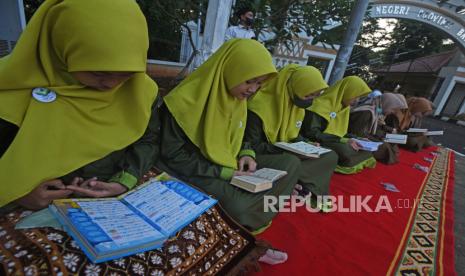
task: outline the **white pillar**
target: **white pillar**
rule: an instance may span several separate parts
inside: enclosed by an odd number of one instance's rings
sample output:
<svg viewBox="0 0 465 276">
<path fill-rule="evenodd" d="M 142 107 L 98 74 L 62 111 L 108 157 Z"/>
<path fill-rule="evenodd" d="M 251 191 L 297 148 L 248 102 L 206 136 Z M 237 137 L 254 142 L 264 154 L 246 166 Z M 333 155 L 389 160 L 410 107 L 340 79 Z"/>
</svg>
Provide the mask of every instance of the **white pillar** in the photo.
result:
<svg viewBox="0 0 465 276">
<path fill-rule="evenodd" d="M 353 5 L 351 13 L 350 18 L 343 42 L 339 50 L 336 58 L 335 63 L 330 76 L 329 83 L 331 85 L 337 81 L 343 78 L 348 63 L 355 43 L 359 33 L 368 7 L 369 1 L 367 0 L 356 0 Z"/>
<path fill-rule="evenodd" d="M 205 25 L 202 44 L 201 52 L 203 60 L 201 62 L 205 60 L 220 47 L 223 43 L 226 30 L 227 29 L 233 0 L 209 0 Z M 197 66 L 201 64 L 199 63 Z"/>
<path fill-rule="evenodd" d="M 180 63 L 186 63 L 190 57 L 193 51 L 192 45 L 191 45 L 189 37 L 189 31 L 187 30 L 183 27 L 181 27 L 182 36 L 181 43 L 180 59 L 179 60 Z M 186 25 L 190 30 L 195 47 L 198 49 L 199 45 L 196 44 L 199 40 L 197 32 L 197 23 L 193 21 L 189 21 Z"/>
</svg>

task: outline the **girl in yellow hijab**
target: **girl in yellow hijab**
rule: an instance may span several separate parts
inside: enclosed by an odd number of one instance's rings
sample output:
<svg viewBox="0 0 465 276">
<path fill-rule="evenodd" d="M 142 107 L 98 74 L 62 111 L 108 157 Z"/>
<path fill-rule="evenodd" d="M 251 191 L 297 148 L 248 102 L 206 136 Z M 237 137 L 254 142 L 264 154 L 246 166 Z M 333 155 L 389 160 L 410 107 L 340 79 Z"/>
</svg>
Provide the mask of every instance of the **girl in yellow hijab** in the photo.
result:
<svg viewBox="0 0 465 276">
<path fill-rule="evenodd" d="M 162 109 L 162 141 L 161 154 L 164 165 L 160 162 L 157 166 L 215 196 L 230 215 L 237 221 L 251 230 L 255 230 L 268 224 L 275 214 L 271 212 L 264 212 L 264 195 L 290 194 L 296 182 L 298 162 L 293 156 L 283 158 L 273 156 L 267 157 L 256 156 L 250 145 L 242 142 L 247 119 L 247 99 L 256 93 L 262 83 L 276 75 L 270 54 L 258 41 L 246 39 L 233 39 L 225 43 L 211 57 L 164 98 L 165 105 Z M 268 167 L 287 171 L 288 175 L 274 184 L 272 189 L 265 192 L 254 194 L 235 187 L 229 183 L 233 175 L 248 174 L 261 167 Z"/>
<path fill-rule="evenodd" d="M 147 129 L 151 115 L 151 108 L 157 93 L 157 86 L 145 73 L 148 44 L 148 33 L 145 19 L 136 2 L 131 0 L 47 0 L 40 7 L 30 21 L 12 53 L 0 60 L 0 207 L 15 200 L 29 208 L 43 208 L 54 199 L 65 197 L 78 190 L 92 196 L 108 196 L 120 193 L 133 186 L 145 167 L 149 166 L 153 156 L 142 158 L 137 157 L 144 150 L 153 151 L 155 145 L 149 145 L 146 139 L 139 140 Z M 83 185 L 76 190 L 64 187 L 67 182 Z M 85 180 L 92 173 L 100 173 L 104 178 Z M 66 181 L 64 176 L 73 172 L 73 176 Z"/>
<path fill-rule="evenodd" d="M 309 107 L 313 99 L 318 97 L 328 86 L 324 80 L 319 70 L 310 66 L 301 66 L 292 64 L 282 68 L 277 77 L 267 83 L 248 104 L 249 114 L 248 113 L 245 141 L 250 142 L 253 148 L 257 154 L 282 154 L 282 150 L 272 145 L 277 142 L 288 142 L 309 141 L 306 137 L 302 137 L 301 128 L 305 115 L 305 108 Z M 330 180 L 337 163 L 338 156 L 333 151 L 316 159 L 301 159 L 299 172 L 300 194 L 305 195 L 311 192 L 314 195 L 329 195 L 329 186 Z"/>
<path fill-rule="evenodd" d="M 361 97 L 369 94 L 371 90 L 363 80 L 355 76 L 349 76 L 339 81 L 324 91 L 323 95 L 317 98 L 308 110 L 308 116 L 306 116 L 303 125 L 303 135 L 322 144 L 322 146 L 332 149 L 338 154 L 339 160 L 336 172 L 347 174 L 357 173 L 367 167 L 374 167 L 377 163 L 370 152 L 359 151 L 359 146 L 355 141 L 346 137 L 347 135 L 350 112 L 350 107 Z"/>
</svg>

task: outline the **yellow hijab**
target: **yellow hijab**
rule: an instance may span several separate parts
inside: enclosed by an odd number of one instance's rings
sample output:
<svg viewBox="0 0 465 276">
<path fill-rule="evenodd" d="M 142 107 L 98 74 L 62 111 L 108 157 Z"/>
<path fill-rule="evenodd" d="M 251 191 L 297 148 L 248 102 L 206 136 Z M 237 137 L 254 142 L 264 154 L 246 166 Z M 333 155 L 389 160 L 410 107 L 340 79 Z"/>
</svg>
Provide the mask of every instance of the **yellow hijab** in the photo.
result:
<svg viewBox="0 0 465 276">
<path fill-rule="evenodd" d="M 233 168 L 237 168 L 236 158 L 241 148 L 246 123 L 247 105 L 246 101 L 237 99 L 227 91 L 248 80 L 264 75 L 277 73 L 273 65 L 271 56 L 265 48 L 258 41 L 247 39 L 233 39 L 225 43 L 203 64 L 164 98 L 165 103 L 177 122 L 189 138 L 200 150 L 205 157 L 211 161 L 222 166 Z"/>
<path fill-rule="evenodd" d="M 299 107 L 293 104 L 294 97 L 303 98 L 312 93 L 318 92 L 328 87 L 319 70 L 314 67 L 291 64 L 283 68 L 279 73 L 277 77 L 267 83 L 248 104 L 248 108 L 259 116 L 263 123 L 263 128 L 267 138 L 270 143 L 274 143 L 282 141 L 286 142 L 290 141 L 298 136 L 305 114 L 305 109 Z"/>
<path fill-rule="evenodd" d="M 147 126 L 151 111 L 151 106 L 157 94 L 157 85 L 145 74 L 148 43 L 148 32 L 145 19 L 136 2 L 131 0 L 47 0 L 41 6 L 30 21 L 12 53 L 0 60 L 0 118 L 18 126 L 19 130 L 14 140 L 0 160 L 0 207 L 30 192 L 41 182 L 63 176 L 114 151 L 124 148 L 142 136 Z M 128 81 L 111 90 L 103 92 L 85 87 L 72 78 L 69 72 L 77 71 L 113 71 L 136 72 Z M 41 102 L 32 96 L 31 91 L 39 87 L 50 89 L 57 95 L 53 102 Z"/>
<path fill-rule="evenodd" d="M 347 133 L 350 113 L 350 106 L 343 107 L 342 102 L 346 101 L 369 94 L 371 90 L 365 82 L 361 78 L 354 76 L 349 76 L 340 80 L 333 85 L 326 89 L 323 95 L 314 100 L 313 105 L 308 109 L 313 112 L 314 112 L 327 120 L 328 124 L 324 132 L 325 133 L 331 134 L 342 137 Z"/>
</svg>

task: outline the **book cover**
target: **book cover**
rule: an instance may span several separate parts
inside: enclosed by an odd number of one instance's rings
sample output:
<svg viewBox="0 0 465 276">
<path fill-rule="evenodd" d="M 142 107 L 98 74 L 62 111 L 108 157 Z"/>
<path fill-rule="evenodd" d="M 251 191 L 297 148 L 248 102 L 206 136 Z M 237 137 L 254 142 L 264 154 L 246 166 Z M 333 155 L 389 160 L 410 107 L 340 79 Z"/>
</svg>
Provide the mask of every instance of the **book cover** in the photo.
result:
<svg viewBox="0 0 465 276">
<path fill-rule="evenodd" d="M 89 198 L 56 200 L 49 207 L 68 233 L 73 237 L 90 260 L 94 263 L 98 263 L 158 248 L 162 246 L 164 242 L 215 204 L 217 201 L 192 187 L 175 179 L 161 180 L 152 179 L 140 186 L 118 197 L 110 198 L 93 199 Z"/>
</svg>

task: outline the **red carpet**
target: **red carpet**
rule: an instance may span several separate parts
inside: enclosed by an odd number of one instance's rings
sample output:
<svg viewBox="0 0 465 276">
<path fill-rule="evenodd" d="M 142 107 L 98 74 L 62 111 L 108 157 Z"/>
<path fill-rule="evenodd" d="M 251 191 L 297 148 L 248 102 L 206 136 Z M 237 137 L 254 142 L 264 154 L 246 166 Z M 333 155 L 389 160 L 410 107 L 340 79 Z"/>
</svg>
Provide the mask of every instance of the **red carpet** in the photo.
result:
<svg viewBox="0 0 465 276">
<path fill-rule="evenodd" d="M 262 265 L 262 275 L 384 275 L 388 274 L 411 275 L 455 275 L 454 258 L 453 215 L 453 198 L 454 160 L 453 153 L 443 150 L 436 158 L 431 155 L 432 149 L 417 153 L 401 151 L 400 163 L 388 166 L 378 163 L 376 169 L 369 169 L 356 175 L 334 175 L 331 186 L 331 194 L 344 196 L 344 207 L 350 207 L 349 195 L 373 196 L 368 205 L 374 210 L 381 195 L 387 198 L 392 208 L 392 213 L 385 210 L 377 213 L 361 212 L 310 213 L 303 207 L 299 207 L 295 213 L 281 213 L 274 219 L 271 227 L 257 238 L 268 240 L 274 247 L 284 250 L 290 258 L 286 263 L 274 266 Z M 381 182 L 393 183 L 401 192 L 396 193 L 384 190 Z M 430 167 L 429 173 L 413 168 L 415 163 Z M 433 164 L 425 161 L 423 157 L 434 158 Z"/>
</svg>

